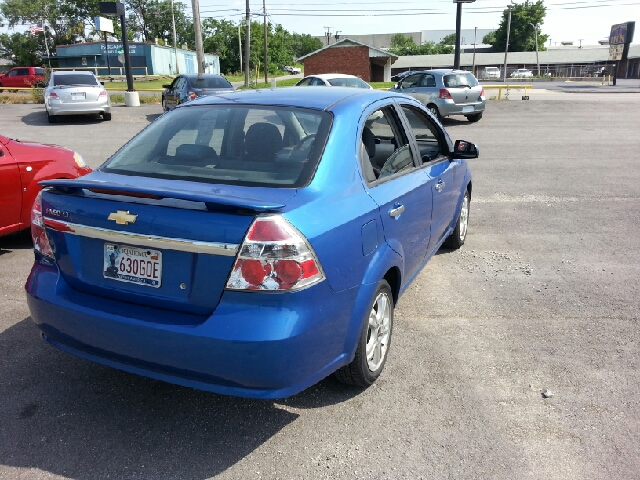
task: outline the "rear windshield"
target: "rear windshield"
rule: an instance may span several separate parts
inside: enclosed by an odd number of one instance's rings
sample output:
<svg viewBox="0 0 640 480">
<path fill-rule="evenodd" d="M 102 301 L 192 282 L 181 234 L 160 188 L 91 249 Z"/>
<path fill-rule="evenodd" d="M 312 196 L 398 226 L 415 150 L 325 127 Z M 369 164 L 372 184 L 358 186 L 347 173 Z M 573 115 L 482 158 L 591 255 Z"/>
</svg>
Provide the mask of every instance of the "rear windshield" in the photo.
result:
<svg viewBox="0 0 640 480">
<path fill-rule="evenodd" d="M 359 78 L 336 78 L 332 79 L 327 80 L 332 86 L 345 87 L 363 88 L 367 89 L 371 87 L 365 82 Z"/>
<path fill-rule="evenodd" d="M 54 86 L 77 85 L 98 85 L 97 79 L 93 75 L 77 74 L 54 74 Z"/>
<path fill-rule="evenodd" d="M 197 78 L 189 78 L 188 81 L 191 87 L 196 88 L 202 89 L 225 88 L 232 88 L 232 85 L 225 79 L 221 77 L 213 77 Z"/>
<path fill-rule="evenodd" d="M 265 106 L 193 105 L 179 108 L 161 117 L 135 137 L 101 167 L 101 171 L 130 175 L 236 185 L 280 187 L 298 187 L 306 185 L 313 175 L 322 152 L 333 117 L 327 112 L 302 108 Z"/>
<path fill-rule="evenodd" d="M 443 76 L 443 81 L 444 85 L 448 88 L 461 87 L 473 87 L 478 85 L 478 82 L 472 73 L 460 73 L 458 74 L 451 74 Z"/>
</svg>

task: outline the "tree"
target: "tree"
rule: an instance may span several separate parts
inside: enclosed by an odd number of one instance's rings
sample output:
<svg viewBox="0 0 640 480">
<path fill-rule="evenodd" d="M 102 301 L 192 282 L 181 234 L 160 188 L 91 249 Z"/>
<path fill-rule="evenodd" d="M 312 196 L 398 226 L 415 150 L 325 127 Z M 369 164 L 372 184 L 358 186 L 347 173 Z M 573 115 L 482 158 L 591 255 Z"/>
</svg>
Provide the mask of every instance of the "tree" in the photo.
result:
<svg viewBox="0 0 640 480">
<path fill-rule="evenodd" d="M 437 44 L 434 42 L 425 42 L 420 45 L 415 44 L 413 38 L 405 36 L 401 34 L 394 34 L 391 38 L 390 52 L 400 56 L 423 55 L 446 54 L 455 52 L 453 46 L 442 44 Z"/>
<path fill-rule="evenodd" d="M 32 35 L 28 33 L 15 33 L 11 35 L 5 34 L 0 34 L 0 57 L 11 60 L 15 65 L 26 66 L 40 65 L 42 62 L 41 57 L 44 53 L 45 49 L 44 42 L 44 38 L 42 34 Z"/>
<path fill-rule="evenodd" d="M 439 45 L 447 45 L 451 46 L 456 44 L 456 33 L 452 33 L 447 35 L 439 42 Z"/>
<path fill-rule="evenodd" d="M 539 50 L 545 50 L 544 46 L 549 36 L 544 34 L 539 33 L 540 26 L 544 23 L 544 19 L 546 15 L 546 9 L 543 0 L 539 0 L 535 2 L 529 0 L 525 0 L 525 2 L 514 5 L 511 11 L 511 23 L 509 39 L 509 51 L 531 51 L 535 50 L 535 41 L 536 31 L 534 25 L 538 30 L 538 42 Z M 499 27 L 494 33 L 494 38 L 490 37 L 491 33 L 483 38 L 483 43 L 488 43 L 492 45 L 494 51 L 501 52 L 505 50 L 508 20 L 508 9 L 503 11 L 503 16 Z"/>
</svg>

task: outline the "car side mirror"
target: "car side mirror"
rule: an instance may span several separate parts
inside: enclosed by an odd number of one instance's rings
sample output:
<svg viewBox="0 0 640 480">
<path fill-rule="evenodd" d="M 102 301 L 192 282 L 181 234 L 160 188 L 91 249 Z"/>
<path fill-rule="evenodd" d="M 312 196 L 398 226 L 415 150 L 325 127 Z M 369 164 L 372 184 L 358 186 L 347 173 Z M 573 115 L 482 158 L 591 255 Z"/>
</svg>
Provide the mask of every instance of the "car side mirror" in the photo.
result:
<svg viewBox="0 0 640 480">
<path fill-rule="evenodd" d="M 171 87 L 171 85 L 169 84 L 165 84 L 161 86 L 163 87 L 161 88 L 170 89 Z"/>
<path fill-rule="evenodd" d="M 98 82 L 103 86 L 105 85 L 105 82 L 103 81 Z"/>
<path fill-rule="evenodd" d="M 470 159 L 479 157 L 479 150 L 477 146 L 473 143 L 467 141 L 461 140 L 456 140 L 454 146 L 453 156 L 456 158 L 463 158 Z"/>
</svg>

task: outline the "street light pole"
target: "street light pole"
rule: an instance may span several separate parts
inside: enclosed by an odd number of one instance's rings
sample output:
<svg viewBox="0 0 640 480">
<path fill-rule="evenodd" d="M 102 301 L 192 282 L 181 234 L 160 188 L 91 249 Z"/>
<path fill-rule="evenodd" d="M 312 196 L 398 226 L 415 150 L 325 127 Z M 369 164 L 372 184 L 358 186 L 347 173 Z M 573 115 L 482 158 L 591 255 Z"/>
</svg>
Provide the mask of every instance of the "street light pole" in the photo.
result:
<svg viewBox="0 0 640 480">
<path fill-rule="evenodd" d="M 474 27 L 474 48 L 473 53 L 472 68 L 472 72 L 475 76 L 475 63 L 476 53 L 477 33 L 477 27 Z"/>
<path fill-rule="evenodd" d="M 507 33 L 505 50 L 504 61 L 503 78 L 503 82 L 506 83 L 507 81 L 507 59 L 509 43 L 510 32 L 511 16 L 511 12 L 513 5 L 513 3 L 507 6 L 508 10 L 508 20 Z"/>
<path fill-rule="evenodd" d="M 245 37 L 245 87 L 249 87 L 249 80 L 250 58 L 250 29 L 251 25 L 250 10 L 250 1 L 246 0 L 246 13 L 245 26 L 246 30 Z"/>
<path fill-rule="evenodd" d="M 454 58 L 454 64 L 453 68 L 457 70 L 460 69 L 460 40 L 461 24 L 462 6 L 462 2 L 457 2 L 456 9 L 456 38 Z"/>
<path fill-rule="evenodd" d="M 531 23 L 529 24 L 534 28 L 535 36 L 536 59 L 537 67 L 537 75 L 540 76 L 540 67 L 539 58 L 538 47 L 537 26 Z"/>
<path fill-rule="evenodd" d="M 173 37 L 174 51 L 175 59 L 176 73 L 178 74 L 180 73 L 178 64 L 177 43 L 177 39 L 175 23 L 174 6 L 174 0 L 171 0 L 172 21 L 173 33 Z"/>
<path fill-rule="evenodd" d="M 192 11 L 194 24 L 195 38 L 196 55 L 198 66 L 198 73 L 201 74 L 205 72 L 203 43 L 201 27 L 199 7 L 199 0 L 191 0 L 192 6 Z"/>
</svg>

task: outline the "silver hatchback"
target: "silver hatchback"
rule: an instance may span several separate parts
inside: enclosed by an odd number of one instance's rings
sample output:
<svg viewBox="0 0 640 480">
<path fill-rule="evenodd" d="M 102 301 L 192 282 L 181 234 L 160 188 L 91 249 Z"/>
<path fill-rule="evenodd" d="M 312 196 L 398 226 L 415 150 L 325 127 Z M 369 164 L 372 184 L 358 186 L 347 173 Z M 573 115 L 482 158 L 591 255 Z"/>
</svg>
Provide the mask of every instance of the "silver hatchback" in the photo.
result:
<svg viewBox="0 0 640 480">
<path fill-rule="evenodd" d="M 108 93 L 92 72 L 84 71 L 54 71 L 44 92 L 45 107 L 49 123 L 55 123 L 58 115 L 74 115 L 85 114 L 102 115 L 104 120 L 111 120 L 111 103 Z"/>
<path fill-rule="evenodd" d="M 476 122 L 481 119 L 486 105 L 485 93 L 483 88 L 472 73 L 467 71 L 447 69 L 439 69 L 415 72 L 398 81 L 390 90 L 402 93 L 415 98 L 425 105 L 439 119 L 453 115 L 462 115 L 472 122 Z"/>
</svg>

